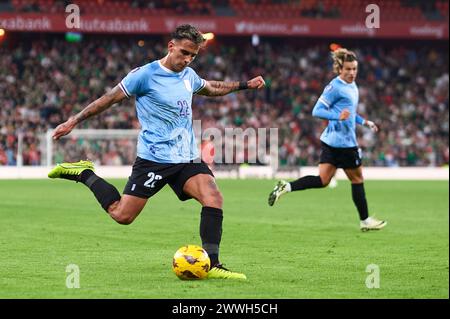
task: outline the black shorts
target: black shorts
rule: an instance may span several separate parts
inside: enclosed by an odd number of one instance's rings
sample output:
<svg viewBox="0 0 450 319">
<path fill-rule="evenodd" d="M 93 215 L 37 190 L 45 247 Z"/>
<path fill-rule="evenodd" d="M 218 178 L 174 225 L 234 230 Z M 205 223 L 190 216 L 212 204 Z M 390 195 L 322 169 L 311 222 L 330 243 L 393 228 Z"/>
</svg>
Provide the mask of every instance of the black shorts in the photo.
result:
<svg viewBox="0 0 450 319">
<path fill-rule="evenodd" d="M 147 160 L 137 157 L 132 169 L 132 173 L 128 180 L 123 193 L 143 198 L 148 198 L 154 195 L 168 183 L 180 200 L 184 201 L 192 198 L 192 197 L 183 192 L 183 186 L 189 178 L 198 174 L 207 174 L 214 176 L 208 166 L 203 162 L 197 162 L 174 164 L 159 163 Z"/>
<path fill-rule="evenodd" d="M 335 148 L 330 146 L 323 142 L 321 142 L 321 149 L 320 162 L 321 164 L 326 163 L 331 164 L 338 168 L 344 168 L 342 169 L 352 168 L 356 168 L 361 166 L 361 157 L 359 152 L 358 147 L 346 148 Z"/>
</svg>

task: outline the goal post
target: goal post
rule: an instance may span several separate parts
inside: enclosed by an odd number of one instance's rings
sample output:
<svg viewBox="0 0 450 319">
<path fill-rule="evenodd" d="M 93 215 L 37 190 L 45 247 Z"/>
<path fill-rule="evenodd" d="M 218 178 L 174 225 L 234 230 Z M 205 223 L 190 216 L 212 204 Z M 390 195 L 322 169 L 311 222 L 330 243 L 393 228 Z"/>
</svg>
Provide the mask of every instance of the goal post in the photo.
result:
<svg viewBox="0 0 450 319">
<path fill-rule="evenodd" d="M 131 147 L 135 156 L 136 152 L 135 149 L 139 130 L 125 129 L 75 129 L 68 135 L 62 137 L 59 141 L 55 141 L 52 136 L 54 130 L 48 130 L 45 134 L 45 146 L 42 151 L 45 159 L 45 163 L 47 166 L 51 166 L 55 164 L 55 156 L 61 147 L 67 146 L 69 140 L 80 148 L 82 152 L 76 156 L 82 156 L 84 153 L 89 152 L 89 144 L 94 144 L 99 141 L 103 141 L 107 142 L 112 141 L 121 141 L 122 146 Z M 75 161 L 80 159 L 70 159 Z M 96 155 L 102 155 L 101 153 Z"/>
<path fill-rule="evenodd" d="M 56 142 L 52 136 L 54 131 L 49 129 L 41 139 L 41 164 L 50 167 L 56 163 L 83 160 L 87 159 L 106 166 L 117 166 L 132 165 L 136 157 L 137 140 L 140 130 L 136 129 L 76 129 Z M 223 133 L 219 129 L 213 132 L 220 137 L 214 139 L 214 160 L 216 169 L 221 170 L 237 169 L 238 176 L 258 176 L 262 174 L 269 178 L 273 178 L 278 170 L 278 132 L 273 127 L 269 130 L 260 128 L 255 130 L 253 139 L 248 138 L 248 130 L 237 129 Z M 210 138 L 211 131 L 195 130 L 200 155 L 202 151 L 202 138 Z M 256 165 L 256 159 L 261 160 Z"/>
</svg>

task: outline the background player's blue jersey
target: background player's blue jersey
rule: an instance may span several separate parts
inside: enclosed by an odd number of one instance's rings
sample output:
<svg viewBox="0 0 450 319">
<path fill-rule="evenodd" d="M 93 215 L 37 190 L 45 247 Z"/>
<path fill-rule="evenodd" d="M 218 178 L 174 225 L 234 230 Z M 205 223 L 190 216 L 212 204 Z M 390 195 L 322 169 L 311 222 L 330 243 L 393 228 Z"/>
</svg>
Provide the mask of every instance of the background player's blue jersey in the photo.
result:
<svg viewBox="0 0 450 319">
<path fill-rule="evenodd" d="M 184 163 L 199 157 L 192 125 L 192 96 L 204 87 L 206 82 L 198 76 L 194 70 L 188 67 L 178 73 L 165 68 L 158 60 L 132 70 L 120 83 L 121 88 L 128 97 L 135 95 L 137 116 L 141 126 L 137 147 L 137 155 L 141 158 L 160 163 Z"/>
<path fill-rule="evenodd" d="M 332 147 L 339 148 L 357 147 L 356 130 L 356 123 L 360 124 L 364 124 L 364 119 L 356 113 L 359 99 L 358 87 L 354 82 L 348 83 L 337 76 L 326 86 L 322 94 L 319 98 L 313 110 L 313 116 L 329 120 L 328 126 L 321 135 L 320 140 Z M 343 109 L 349 109 L 350 115 L 347 120 L 339 120 L 339 116 Z"/>
</svg>

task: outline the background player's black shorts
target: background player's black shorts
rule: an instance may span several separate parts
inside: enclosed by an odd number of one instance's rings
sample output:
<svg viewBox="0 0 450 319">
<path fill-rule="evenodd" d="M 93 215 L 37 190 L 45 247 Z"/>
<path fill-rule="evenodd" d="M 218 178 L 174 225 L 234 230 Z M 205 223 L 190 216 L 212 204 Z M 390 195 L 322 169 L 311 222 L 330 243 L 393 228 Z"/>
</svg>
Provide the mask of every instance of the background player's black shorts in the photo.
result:
<svg viewBox="0 0 450 319">
<path fill-rule="evenodd" d="M 128 180 L 123 193 L 143 198 L 148 198 L 154 195 L 168 183 L 180 200 L 184 201 L 193 198 L 183 192 L 183 187 L 185 183 L 189 178 L 198 174 L 207 174 L 214 176 L 208 166 L 203 162 L 197 162 L 174 164 L 167 164 L 154 162 L 137 157 L 132 169 L 132 173 Z"/>
<path fill-rule="evenodd" d="M 357 147 L 349 148 L 335 148 L 330 146 L 323 142 L 321 142 L 321 148 L 320 163 L 326 163 L 331 164 L 339 168 L 356 168 L 361 166 L 361 159 L 359 151 Z"/>
</svg>

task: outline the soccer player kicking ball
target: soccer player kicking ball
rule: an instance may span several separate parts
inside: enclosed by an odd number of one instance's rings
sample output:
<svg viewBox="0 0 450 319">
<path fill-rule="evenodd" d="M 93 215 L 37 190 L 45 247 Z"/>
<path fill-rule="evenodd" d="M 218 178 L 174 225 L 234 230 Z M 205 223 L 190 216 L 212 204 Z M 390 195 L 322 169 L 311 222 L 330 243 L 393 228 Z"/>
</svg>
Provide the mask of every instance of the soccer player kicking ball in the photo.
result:
<svg viewBox="0 0 450 319">
<path fill-rule="evenodd" d="M 223 213 L 222 208 L 222 196 L 215 182 L 213 174 L 206 164 L 200 161 L 192 125 L 192 95 L 221 96 L 243 89 L 259 89 L 265 86 L 263 78 L 259 76 L 246 82 L 234 82 L 208 81 L 201 78 L 188 66 L 197 55 L 204 41 L 201 33 L 192 25 L 181 25 L 172 33 L 167 55 L 161 59 L 132 70 L 122 81 L 109 92 L 88 105 L 85 109 L 58 126 L 53 133 L 53 138 L 57 140 L 72 131 L 76 125 L 90 117 L 98 114 L 126 98 L 136 97 L 137 115 L 142 128 L 138 137 L 137 150 L 137 157 L 122 196 L 116 188 L 94 173 L 94 164 L 89 161 L 59 164 L 47 175 L 51 178 L 62 178 L 84 183 L 92 192 L 105 211 L 119 224 L 130 224 L 143 209 L 148 199 L 168 184 L 182 201 L 194 198 L 202 205 L 200 225 L 200 235 L 203 245 L 211 260 L 211 267 L 207 278 L 236 279 L 246 279 L 246 275 L 228 270 L 219 262 L 219 246 L 221 241 Z"/>
<path fill-rule="evenodd" d="M 343 168 L 352 186 L 352 197 L 360 218 L 360 229 L 364 231 L 381 229 L 388 223 L 368 216 L 368 207 L 365 194 L 360 156 L 358 150 L 356 135 L 356 124 L 365 125 L 377 133 L 378 129 L 373 122 L 363 119 L 356 111 L 359 97 L 358 88 L 355 82 L 358 66 L 356 55 L 346 49 L 342 48 L 333 52 L 333 69 L 338 75 L 325 87 L 324 91 L 318 100 L 312 112 L 313 116 L 330 121 L 321 136 L 321 152 L 319 168 L 319 176 L 305 176 L 293 182 L 279 181 L 269 196 L 268 203 L 273 206 L 280 196 L 289 192 L 315 188 L 324 188 L 329 184 L 336 172 L 337 168 Z"/>
</svg>

